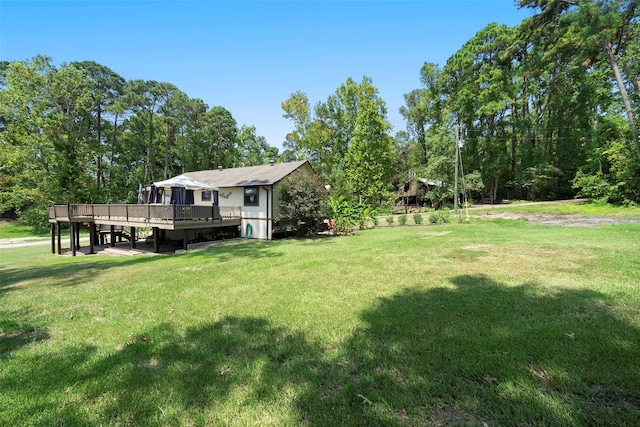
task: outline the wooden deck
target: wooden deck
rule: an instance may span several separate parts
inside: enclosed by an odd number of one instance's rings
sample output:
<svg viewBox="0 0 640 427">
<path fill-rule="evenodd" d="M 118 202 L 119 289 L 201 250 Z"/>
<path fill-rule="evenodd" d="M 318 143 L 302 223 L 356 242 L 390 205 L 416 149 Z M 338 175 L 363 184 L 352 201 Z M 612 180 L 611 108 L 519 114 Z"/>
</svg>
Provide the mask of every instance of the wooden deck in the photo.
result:
<svg viewBox="0 0 640 427">
<path fill-rule="evenodd" d="M 155 252 L 159 251 L 160 230 L 182 230 L 184 248 L 187 249 L 189 231 L 241 225 L 241 207 L 225 207 L 192 205 L 130 204 L 69 204 L 50 206 L 48 215 L 51 226 L 51 247 L 52 253 L 56 253 L 56 236 L 57 238 L 57 253 L 61 255 L 61 230 L 60 223 L 70 223 L 70 241 L 71 251 L 74 256 L 80 244 L 79 231 L 83 224 L 87 224 L 90 231 L 90 253 L 94 253 L 94 245 L 108 235 L 112 247 L 118 234 L 116 228 L 130 227 L 129 233 L 131 248 L 136 248 L 136 227 L 151 227 L 153 231 Z M 109 231 L 101 230 L 103 226 L 109 226 Z"/>
<path fill-rule="evenodd" d="M 146 204 L 142 205 L 126 204 L 72 204 L 68 205 L 56 205 L 49 208 L 49 223 L 63 222 L 90 223 L 109 225 L 135 227 L 156 227 L 161 229 L 172 230 L 217 227 L 241 224 L 240 207 L 224 207 L 189 205 L 162 205 Z"/>
</svg>

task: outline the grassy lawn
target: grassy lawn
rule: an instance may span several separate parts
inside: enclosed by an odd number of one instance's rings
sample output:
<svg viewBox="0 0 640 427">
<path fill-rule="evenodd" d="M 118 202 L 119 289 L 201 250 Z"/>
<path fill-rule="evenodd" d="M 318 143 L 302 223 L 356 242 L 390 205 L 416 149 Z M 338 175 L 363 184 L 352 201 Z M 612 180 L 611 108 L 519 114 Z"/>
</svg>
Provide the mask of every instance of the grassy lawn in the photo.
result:
<svg viewBox="0 0 640 427">
<path fill-rule="evenodd" d="M 35 238 L 40 237 L 45 238 L 50 235 L 46 230 L 38 233 L 34 233 L 32 228 L 21 223 L 14 221 L 0 221 L 0 239 L 6 239 L 23 238 L 30 237 Z"/>
<path fill-rule="evenodd" d="M 284 425 L 400 425 L 637 425 L 640 415 L 640 225 L 616 225 L 597 227 L 545 227 L 522 221 L 473 221 L 469 224 L 375 228 L 347 237 L 265 242 L 242 240 L 180 255 L 120 257 L 99 256 L 67 257 L 51 255 L 47 246 L 0 250 L 0 425 Z"/>
</svg>

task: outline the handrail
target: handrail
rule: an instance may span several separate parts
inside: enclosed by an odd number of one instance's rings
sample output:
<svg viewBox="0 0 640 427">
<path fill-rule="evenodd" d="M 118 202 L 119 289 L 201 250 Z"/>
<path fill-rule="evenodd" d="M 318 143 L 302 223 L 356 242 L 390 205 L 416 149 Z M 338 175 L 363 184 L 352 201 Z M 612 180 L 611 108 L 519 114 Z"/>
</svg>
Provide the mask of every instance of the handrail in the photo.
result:
<svg viewBox="0 0 640 427">
<path fill-rule="evenodd" d="M 158 221 L 221 221 L 225 219 L 240 219 L 240 207 L 226 207 L 195 205 L 178 205 L 146 204 L 142 205 L 132 204 L 70 204 L 68 205 L 56 205 L 49 207 L 49 220 L 93 219 L 134 221 L 139 222 Z"/>
</svg>

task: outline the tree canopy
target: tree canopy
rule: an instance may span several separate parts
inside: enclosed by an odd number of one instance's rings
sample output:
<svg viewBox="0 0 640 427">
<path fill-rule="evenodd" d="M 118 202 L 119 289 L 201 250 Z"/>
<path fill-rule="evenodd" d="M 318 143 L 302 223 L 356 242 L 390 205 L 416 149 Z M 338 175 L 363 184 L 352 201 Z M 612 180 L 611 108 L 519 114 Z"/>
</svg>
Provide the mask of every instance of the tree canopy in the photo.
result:
<svg viewBox="0 0 640 427">
<path fill-rule="evenodd" d="M 535 13 L 514 27 L 489 22 L 442 65 L 426 61 L 417 74 L 420 86 L 404 95 L 405 104 L 400 110 L 408 126 L 392 135 L 385 102 L 369 76 L 358 82 L 349 76 L 326 100 L 313 105 L 301 89 L 282 102 L 283 116 L 293 124 L 280 153 L 248 124 L 238 125 L 231 112 L 219 105 L 211 108 L 200 99 L 192 99 L 169 82 L 124 79 L 106 66 L 88 60 L 55 66 L 47 56 L 0 63 L 0 212 L 15 212 L 34 222 L 44 218 L 46 206 L 53 203 L 135 201 L 137 185 L 188 171 L 259 164 L 274 160 L 308 159 L 336 198 L 376 205 L 394 200 L 392 191 L 409 177 L 419 176 L 444 183 L 439 196 L 452 199 L 451 184 L 455 178 L 456 145 L 475 198 L 506 199 L 548 199 L 587 196 L 615 202 L 640 202 L 640 143 L 638 118 L 640 111 L 640 0 L 520 0 L 516 7 L 529 8 Z"/>
<path fill-rule="evenodd" d="M 126 80 L 107 67 L 92 61 L 75 62 L 54 66 L 50 57 L 38 56 L 30 59 L 3 63 L 0 69 L 0 213 L 14 212 L 33 224 L 43 223 L 46 218 L 46 207 L 50 204 L 119 201 L 135 202 L 138 185 L 195 170 L 262 164 L 278 157 L 278 149 L 268 145 L 263 137 L 256 135 L 255 127 L 244 125 L 239 128 L 231 112 L 220 106 L 209 108 L 201 99 L 191 99 L 172 83 L 141 80 Z"/>
<path fill-rule="evenodd" d="M 405 168 L 425 174 L 430 178 L 451 182 L 456 139 L 461 146 L 461 154 L 466 170 L 480 177 L 477 195 L 497 200 L 506 198 L 539 199 L 567 198 L 579 195 L 601 198 L 617 202 L 640 201 L 640 146 L 637 117 L 640 106 L 639 1 L 589 0 L 522 0 L 519 6 L 530 8 L 537 13 L 513 28 L 491 22 L 449 58 L 441 70 L 436 64 L 425 63 L 420 74 L 422 87 L 405 95 L 406 106 L 400 109 L 407 121 L 409 141 L 403 145 L 404 153 L 415 153 L 404 161 Z"/>
</svg>

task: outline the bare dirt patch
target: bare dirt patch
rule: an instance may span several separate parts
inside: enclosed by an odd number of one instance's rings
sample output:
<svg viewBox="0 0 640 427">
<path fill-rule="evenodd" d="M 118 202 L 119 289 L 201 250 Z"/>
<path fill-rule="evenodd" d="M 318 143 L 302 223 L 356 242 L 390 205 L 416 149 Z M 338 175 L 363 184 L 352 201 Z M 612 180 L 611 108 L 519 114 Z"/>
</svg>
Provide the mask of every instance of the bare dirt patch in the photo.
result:
<svg viewBox="0 0 640 427">
<path fill-rule="evenodd" d="M 420 235 L 423 237 L 433 237 L 442 236 L 450 233 L 450 231 L 441 231 L 439 232 L 433 232 L 421 233 Z"/>
<path fill-rule="evenodd" d="M 472 245 L 469 245 L 462 248 L 463 250 L 476 251 L 486 251 L 492 249 L 493 249 L 494 245 L 484 244 L 476 244 Z"/>
<path fill-rule="evenodd" d="M 500 212 L 493 211 L 487 212 L 480 215 L 472 215 L 476 218 L 489 219 L 503 219 L 514 220 L 525 219 L 529 221 L 543 225 L 554 226 L 572 226 L 587 227 L 618 224 L 640 224 L 640 218 L 621 218 L 601 216 L 588 216 L 568 214 L 535 213 L 517 212 Z"/>
</svg>

